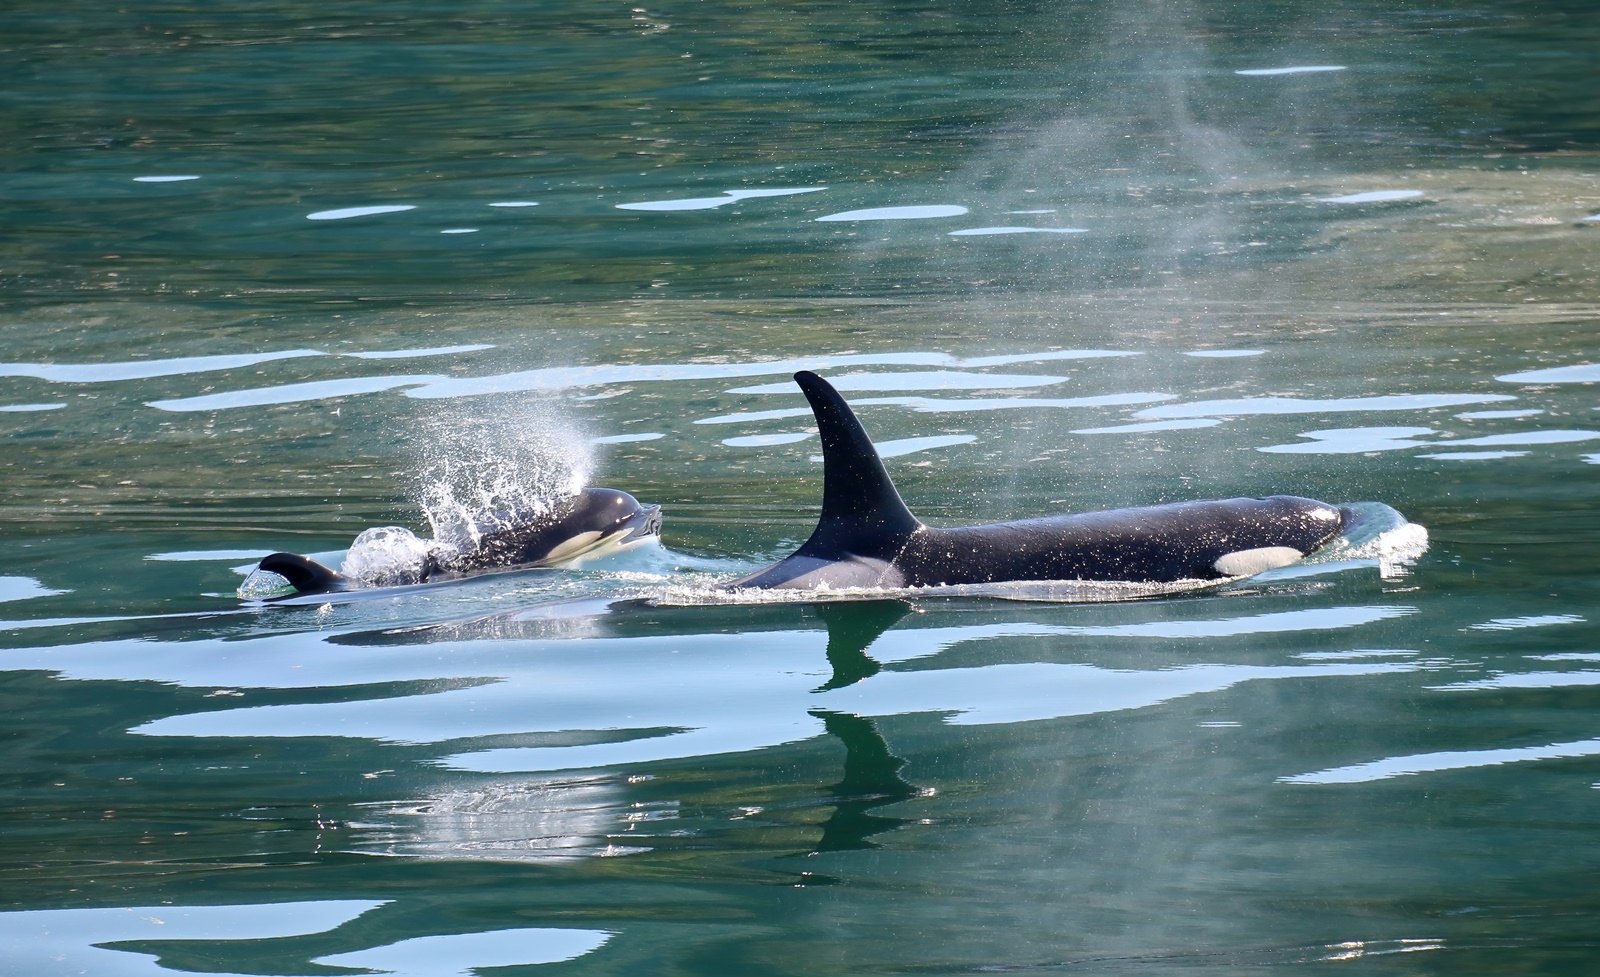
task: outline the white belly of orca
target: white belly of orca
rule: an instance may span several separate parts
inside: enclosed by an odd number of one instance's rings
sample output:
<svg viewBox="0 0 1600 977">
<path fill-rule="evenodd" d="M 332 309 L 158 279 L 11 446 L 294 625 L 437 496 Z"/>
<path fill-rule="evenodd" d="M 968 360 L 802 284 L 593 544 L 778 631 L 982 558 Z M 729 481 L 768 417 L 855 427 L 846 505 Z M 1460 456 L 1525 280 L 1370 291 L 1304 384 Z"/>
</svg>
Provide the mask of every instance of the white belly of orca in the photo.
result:
<svg viewBox="0 0 1600 977">
<path fill-rule="evenodd" d="M 630 538 L 627 533 L 616 533 L 608 534 L 588 533 L 556 548 L 549 560 L 541 562 L 540 566 L 560 566 L 573 568 L 627 553 L 646 546 L 660 546 L 659 536 L 637 537 Z"/>
</svg>

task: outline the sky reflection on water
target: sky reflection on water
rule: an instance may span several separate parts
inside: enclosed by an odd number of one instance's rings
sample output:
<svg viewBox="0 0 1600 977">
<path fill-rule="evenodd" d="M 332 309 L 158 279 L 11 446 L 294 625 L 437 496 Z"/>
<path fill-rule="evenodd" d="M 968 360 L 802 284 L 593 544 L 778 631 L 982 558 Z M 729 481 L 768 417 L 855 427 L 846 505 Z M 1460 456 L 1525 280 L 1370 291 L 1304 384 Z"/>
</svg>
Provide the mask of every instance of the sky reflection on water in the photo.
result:
<svg viewBox="0 0 1600 977">
<path fill-rule="evenodd" d="M 419 937 L 378 947 L 317 957 L 311 963 L 326 966 L 365 968 L 398 977 L 471 977 L 484 968 L 556 963 L 574 959 L 594 951 L 607 942 L 613 934 L 603 931 L 579 929 L 545 929 L 523 928 Z"/>
<path fill-rule="evenodd" d="M 365 205 L 319 211 L 306 215 L 308 220 L 321 221 L 342 220 L 410 211 L 417 209 L 415 205 Z"/>
<path fill-rule="evenodd" d="M 1331 197 L 1322 198 L 1323 202 L 1340 203 L 1366 203 L 1385 202 L 1411 199 L 1423 196 L 1423 191 L 1417 190 L 1376 190 Z"/>
<path fill-rule="evenodd" d="M 718 197 L 698 198 L 686 198 L 616 204 L 617 209 L 627 210 L 665 212 L 705 210 L 717 208 L 748 199 L 797 195 L 824 191 L 826 187 L 805 188 L 758 188 L 726 190 Z"/>
<path fill-rule="evenodd" d="M 57 364 L 53 363 L 0 363 L 0 376 L 32 377 L 55 383 L 104 383 L 237 369 L 279 360 L 326 356 L 325 352 L 312 349 L 296 349 L 268 353 L 202 356 L 106 363 Z"/>
<path fill-rule="evenodd" d="M 1067 235 L 1088 233 L 1087 229 L 1077 228 L 1026 227 L 1021 226 L 996 226 L 965 229 L 947 232 L 949 236 L 1005 236 L 1021 234 L 1058 234 Z"/>
<path fill-rule="evenodd" d="M 1473 751 L 1452 751 L 1388 758 L 1337 768 L 1280 778 L 1280 782 L 1292 784 L 1356 784 L 1436 772 L 1481 768 L 1528 761 L 1574 758 L 1600 755 L 1600 738 L 1582 741 L 1535 746 Z"/>
<path fill-rule="evenodd" d="M 324 686 L 341 673 L 369 682 L 468 682 L 446 691 L 352 702 L 248 707 L 163 718 L 133 730 L 149 736 L 361 736 L 387 742 L 438 743 L 501 735 L 613 730 L 619 742 L 542 748 L 516 748 L 453 755 L 447 762 L 463 769 L 506 772 L 588 768 L 760 749 L 820 734 L 816 709 L 841 709 L 861 716 L 933 712 L 959 723 L 1017 722 L 1143 707 L 1253 679 L 1383 674 L 1414 669 L 1410 664 L 1267 667 L 1198 664 L 1173 671 L 1109 670 L 1083 665 L 1036 663 L 878 673 L 848 688 L 819 691 L 829 676 L 820 655 L 827 633 L 782 630 L 761 634 L 761 655 L 751 656 L 746 635 L 700 635 L 689 648 L 675 638 L 589 639 L 496 645 L 478 641 L 471 662 L 448 669 L 428 648 L 389 647 L 354 656 L 342 649 L 336 669 L 305 656 L 305 640 L 256 639 L 242 655 L 180 652 L 164 667 L 148 656 L 132 674 L 113 646 L 58 647 L 49 654 L 53 667 L 75 677 L 140 674 L 198 686 L 251 687 L 280 670 L 281 655 L 295 662 L 294 687 Z M 1355 628 L 1413 613 L 1413 607 L 1329 607 L 1198 621 L 1096 626 L 1008 625 L 893 632 L 872 645 L 873 660 L 885 663 L 929 658 L 959 647 L 1003 638 L 1064 636 L 1180 640 Z M 588 679 L 597 661 L 624 680 L 602 686 Z M 636 737 L 627 730 L 669 731 Z"/>
<path fill-rule="evenodd" d="M 0 946 L 7 964 L 16 974 L 45 975 L 76 973 L 111 974 L 141 977 L 173 973 L 150 953 L 116 945 L 135 941 L 214 942 L 273 940 L 329 931 L 386 904 L 381 900 L 316 900 L 272 904 L 207 906 L 170 904 L 111 908 L 81 908 L 0 913 Z"/>
<path fill-rule="evenodd" d="M 1261 69 L 1241 69 L 1234 71 L 1236 75 L 1253 76 L 1273 76 L 1312 73 L 1333 72 L 1346 70 L 1346 66 L 1321 65 L 1319 66 L 1295 66 L 1279 68 Z"/>
<path fill-rule="evenodd" d="M 879 221 L 902 220 L 920 220 L 959 216 L 968 213 L 968 208 L 960 205 L 908 205 L 859 209 L 827 215 L 813 219 L 820 222 Z"/>
</svg>

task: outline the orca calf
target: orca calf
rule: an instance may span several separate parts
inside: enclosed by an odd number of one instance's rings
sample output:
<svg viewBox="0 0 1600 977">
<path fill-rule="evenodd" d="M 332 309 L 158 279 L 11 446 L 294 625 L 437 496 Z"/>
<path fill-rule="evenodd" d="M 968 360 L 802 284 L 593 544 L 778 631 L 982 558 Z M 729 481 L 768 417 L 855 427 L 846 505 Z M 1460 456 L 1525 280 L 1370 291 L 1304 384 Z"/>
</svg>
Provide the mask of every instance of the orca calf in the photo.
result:
<svg viewBox="0 0 1600 977">
<path fill-rule="evenodd" d="M 932 528 L 920 522 L 903 503 L 868 436 L 843 398 L 822 377 L 803 371 L 793 375 L 815 414 L 823 449 L 824 481 L 821 516 L 812 536 L 794 554 L 772 566 L 722 586 L 727 589 L 911 588 L 1015 582 L 1091 581 L 1154 584 L 1225 581 L 1288 565 L 1333 540 L 1356 516 L 1349 508 L 1291 496 L 1198 501 L 1056 516 L 951 529 Z"/>
<path fill-rule="evenodd" d="M 405 585 L 452 579 L 488 571 L 555 566 L 659 537 L 661 526 L 660 506 L 643 505 L 625 491 L 590 487 L 570 497 L 554 500 L 548 509 L 528 516 L 506 513 L 476 524 L 476 545 L 466 550 L 443 544 L 411 540 L 427 548 L 404 565 L 386 569 L 385 584 Z M 277 552 L 261 559 L 256 571 L 281 575 L 296 592 L 282 596 L 326 593 L 351 589 L 359 584 L 331 568 L 303 556 Z"/>
</svg>

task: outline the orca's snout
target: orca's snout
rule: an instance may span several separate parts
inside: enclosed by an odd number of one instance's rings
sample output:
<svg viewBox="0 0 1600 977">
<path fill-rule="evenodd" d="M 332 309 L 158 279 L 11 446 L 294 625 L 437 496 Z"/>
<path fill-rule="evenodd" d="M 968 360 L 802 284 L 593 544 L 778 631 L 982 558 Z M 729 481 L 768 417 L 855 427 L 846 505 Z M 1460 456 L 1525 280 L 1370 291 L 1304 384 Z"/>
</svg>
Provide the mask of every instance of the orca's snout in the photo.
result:
<svg viewBox="0 0 1600 977">
<path fill-rule="evenodd" d="M 662 520 L 661 509 L 659 505 L 641 506 L 629 533 L 624 537 L 624 541 L 629 541 L 659 536 L 662 528 Z"/>
</svg>

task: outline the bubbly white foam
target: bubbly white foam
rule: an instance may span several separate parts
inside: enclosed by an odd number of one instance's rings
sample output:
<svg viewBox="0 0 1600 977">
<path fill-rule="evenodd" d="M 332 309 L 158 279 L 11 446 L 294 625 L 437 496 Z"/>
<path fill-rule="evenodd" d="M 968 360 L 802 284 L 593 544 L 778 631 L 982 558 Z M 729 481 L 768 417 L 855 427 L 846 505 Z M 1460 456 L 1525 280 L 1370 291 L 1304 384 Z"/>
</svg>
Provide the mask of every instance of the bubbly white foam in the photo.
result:
<svg viewBox="0 0 1600 977">
<path fill-rule="evenodd" d="M 340 570 L 357 587 L 397 586 L 421 582 L 425 560 L 435 548 L 435 544 L 417 537 L 411 530 L 396 526 L 367 528 L 355 538 Z"/>
<path fill-rule="evenodd" d="M 1383 579 L 1395 579 L 1408 575 L 1411 566 L 1429 549 L 1428 529 L 1419 524 L 1408 522 L 1398 511 L 1380 503 L 1362 503 L 1350 507 L 1356 512 L 1356 517 L 1343 535 L 1313 556 L 1317 562 L 1347 561 L 1376 561 Z"/>
<path fill-rule="evenodd" d="M 294 588 L 286 578 L 276 573 L 257 568 L 252 570 L 236 591 L 236 596 L 243 600 L 261 600 L 294 592 Z"/>
<path fill-rule="evenodd" d="M 1068 603 L 1125 601 L 1184 593 L 1219 586 L 1227 580 L 1185 580 L 1163 583 L 1084 581 L 1011 581 L 990 584 L 944 585 L 915 588 L 827 587 L 800 590 L 756 589 L 719 590 L 713 588 L 718 581 L 708 579 L 700 583 L 681 581 L 642 595 L 653 603 L 665 606 L 689 606 L 806 603 L 928 597 L 972 596 L 1027 601 Z"/>
</svg>

